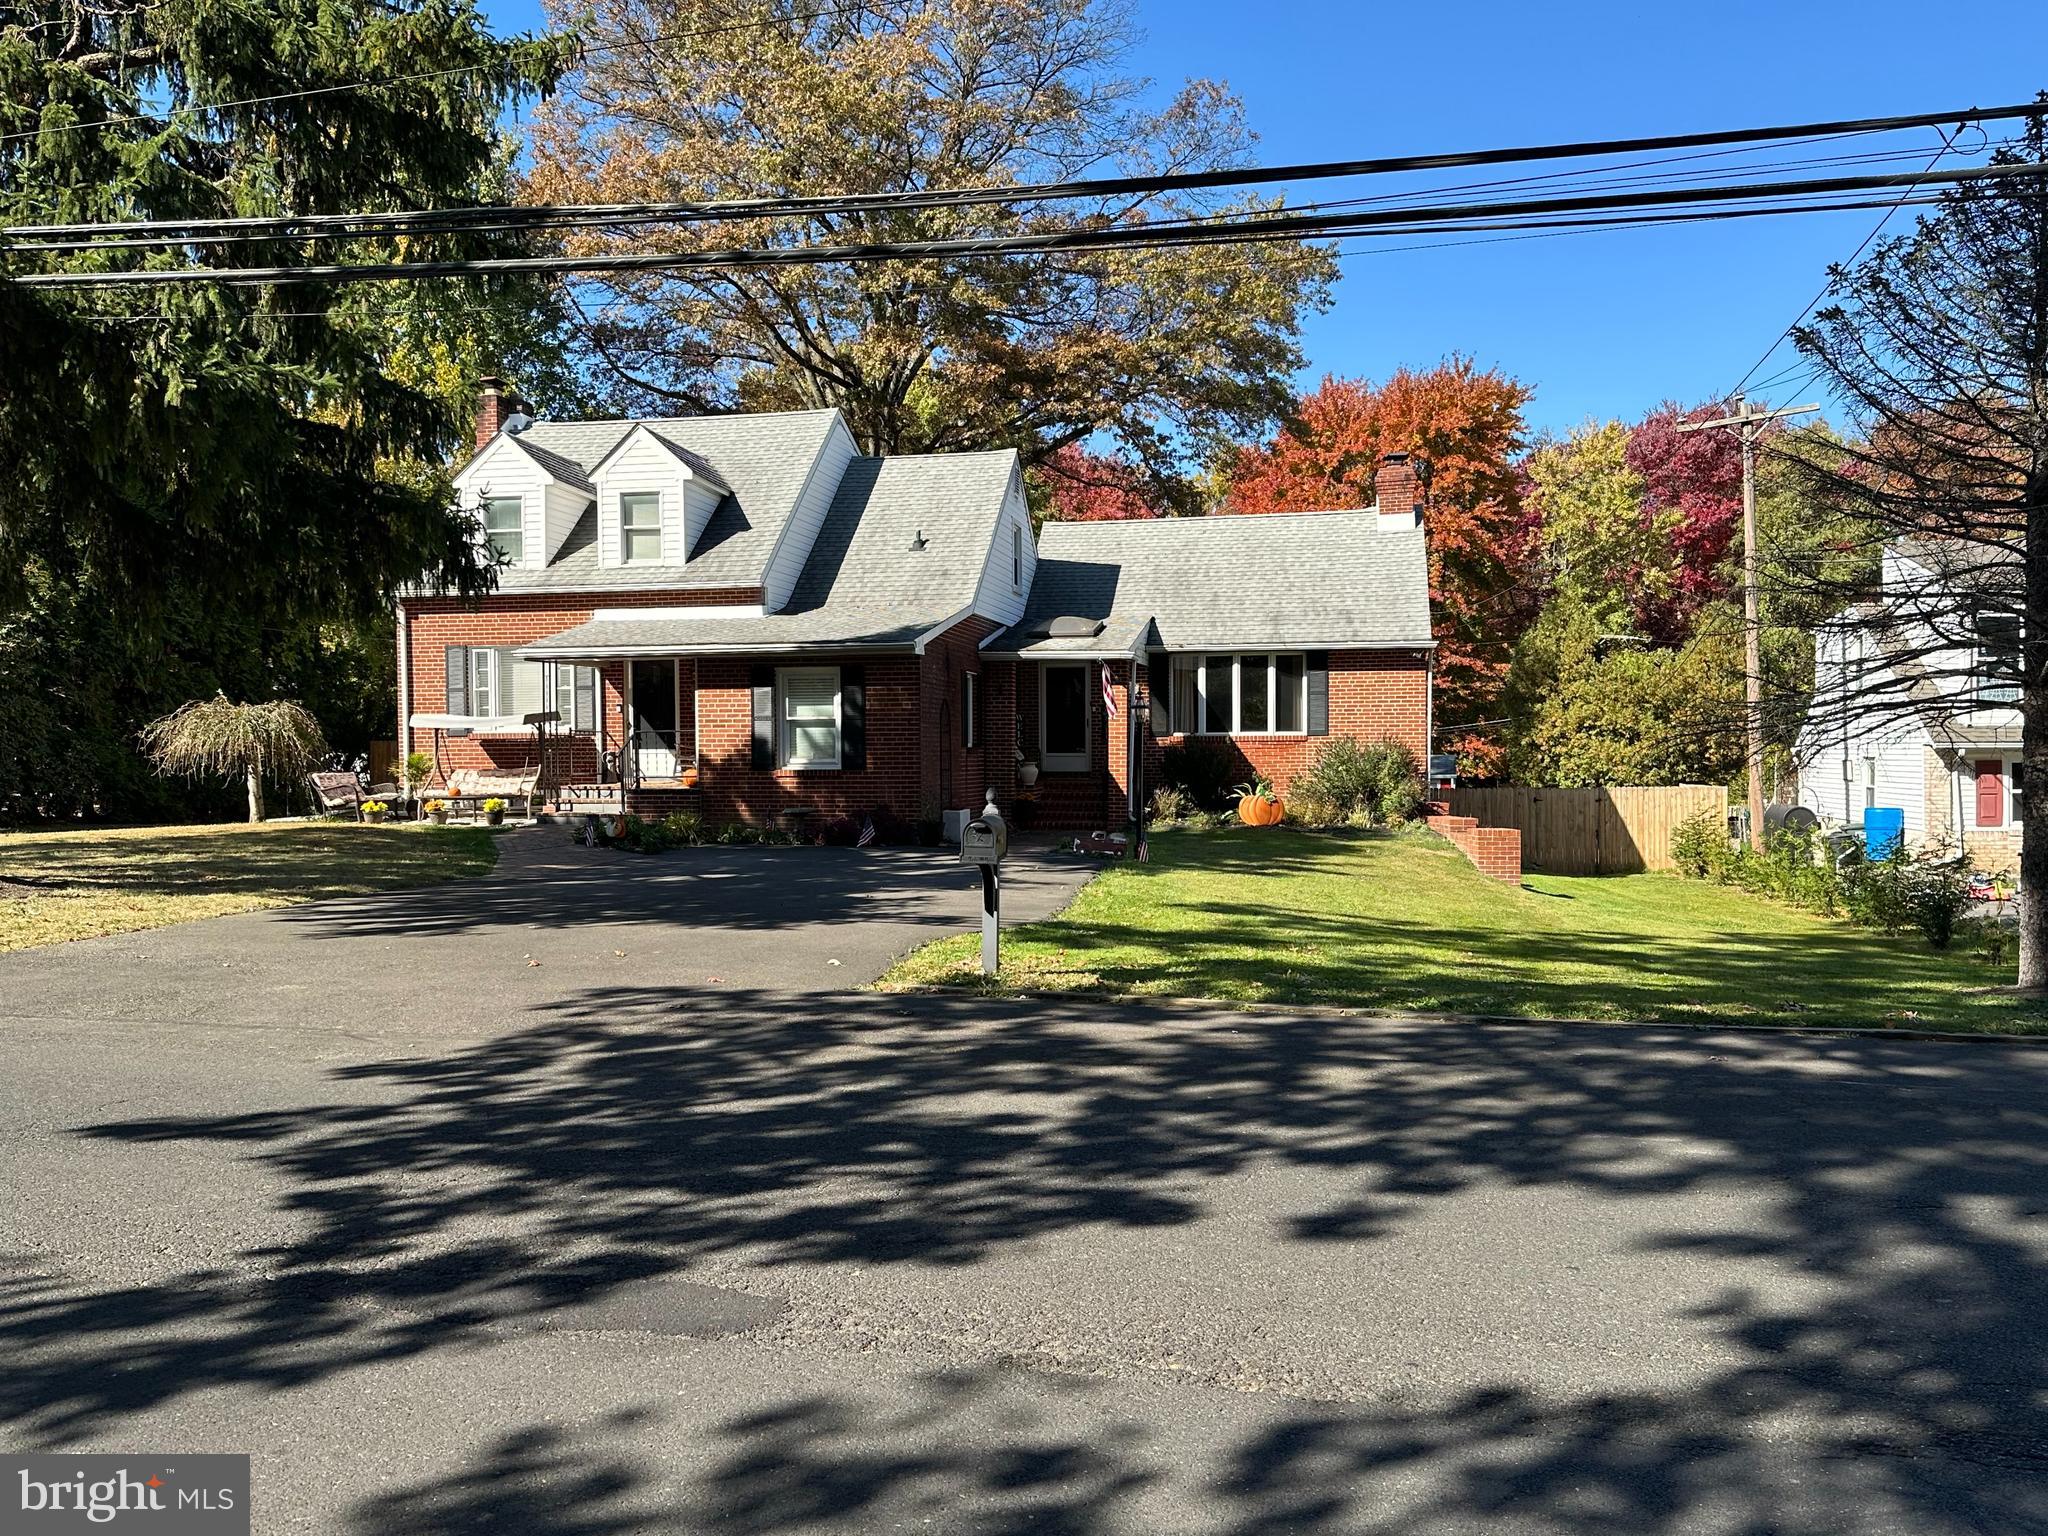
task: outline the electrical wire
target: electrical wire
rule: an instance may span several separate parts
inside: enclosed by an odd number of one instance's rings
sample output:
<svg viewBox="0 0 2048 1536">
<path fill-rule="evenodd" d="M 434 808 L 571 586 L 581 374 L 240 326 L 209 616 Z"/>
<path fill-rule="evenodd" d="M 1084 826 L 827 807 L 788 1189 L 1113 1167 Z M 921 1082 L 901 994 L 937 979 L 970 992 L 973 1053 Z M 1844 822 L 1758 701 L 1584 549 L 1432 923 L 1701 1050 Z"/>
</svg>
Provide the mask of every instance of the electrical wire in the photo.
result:
<svg viewBox="0 0 2048 1536">
<path fill-rule="evenodd" d="M 1446 227 L 1466 230 L 1555 227 L 1555 215 L 1586 223 L 1623 210 L 1641 210 L 1635 217 L 1654 217 L 1652 210 L 1699 204 L 1779 200 L 1775 207 L 1696 209 L 1674 217 L 1697 219 L 1840 210 L 1882 205 L 1866 198 L 1816 203 L 1784 200 L 1904 188 L 1908 204 L 1921 186 L 2042 173 L 2048 165 L 2029 163 L 1943 172 L 1701 187 L 1328 214 L 1279 215 L 1208 224 L 1124 225 L 1023 235 L 571 257 L 552 255 L 356 265 L 332 264 L 294 267 L 149 269 L 90 272 L 48 272 L 17 275 L 11 281 L 33 287 L 90 287 L 195 283 L 262 284 L 313 281 L 378 281 L 430 277 L 529 273 L 644 272 L 684 268 L 706 270 L 1161 247 L 1175 245 L 1293 240 L 1371 228 L 1406 234 Z"/>
</svg>

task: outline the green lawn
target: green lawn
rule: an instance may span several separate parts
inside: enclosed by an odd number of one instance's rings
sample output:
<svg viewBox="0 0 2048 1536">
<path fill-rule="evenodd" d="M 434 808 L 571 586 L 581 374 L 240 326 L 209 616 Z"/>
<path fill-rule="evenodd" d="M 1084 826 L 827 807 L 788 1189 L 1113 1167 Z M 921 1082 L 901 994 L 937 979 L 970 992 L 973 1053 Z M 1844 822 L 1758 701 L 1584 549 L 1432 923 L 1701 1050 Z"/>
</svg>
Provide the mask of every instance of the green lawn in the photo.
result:
<svg viewBox="0 0 2048 1536">
<path fill-rule="evenodd" d="M 0 952 L 335 896 L 434 883 L 481 873 L 496 861 L 492 836 L 482 828 L 439 828 L 418 825 L 372 826 L 337 823 L 274 823 L 0 834 Z"/>
<path fill-rule="evenodd" d="M 1530 875 L 1521 889 L 1484 879 L 1451 845 L 1428 833 L 1317 835 L 1281 828 L 1155 834 L 1151 863 L 1112 866 L 1059 917 L 1005 934 L 1003 988 L 1016 991 L 1085 990 L 1399 1010 L 1599 1019 L 1722 1020 L 2031 1032 L 2048 1030 L 2048 1014 L 1999 990 L 2003 977 L 1972 956 L 1932 951 L 1917 933 L 1889 936 L 1785 908 L 1739 891 L 1658 874 L 1594 879 Z M 884 988 L 980 984 L 977 938 L 937 942 L 912 954 L 881 980 Z"/>
</svg>

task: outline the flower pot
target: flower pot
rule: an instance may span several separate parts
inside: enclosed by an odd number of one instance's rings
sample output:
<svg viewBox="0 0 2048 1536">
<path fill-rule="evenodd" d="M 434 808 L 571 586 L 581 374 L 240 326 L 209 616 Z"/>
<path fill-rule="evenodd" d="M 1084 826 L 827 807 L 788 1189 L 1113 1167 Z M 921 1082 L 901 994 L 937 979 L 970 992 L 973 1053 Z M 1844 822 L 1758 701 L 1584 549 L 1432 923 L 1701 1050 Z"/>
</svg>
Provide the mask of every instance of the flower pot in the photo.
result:
<svg viewBox="0 0 2048 1536">
<path fill-rule="evenodd" d="M 1032 761 L 1026 761 L 1018 764 L 1017 773 L 1018 781 L 1021 787 L 1028 788 L 1033 787 L 1036 783 L 1040 773 L 1039 765 Z"/>
<path fill-rule="evenodd" d="M 1240 821 L 1249 826 L 1266 826 L 1280 823 L 1284 815 L 1284 805 L 1278 798 L 1269 799 L 1256 795 L 1246 795 L 1239 800 L 1238 811 Z"/>
<path fill-rule="evenodd" d="M 488 824 L 492 826 L 502 825 L 505 815 L 505 810 L 492 810 L 485 813 Z"/>
<path fill-rule="evenodd" d="M 387 820 L 388 812 L 381 811 L 364 811 L 364 820 L 371 824 L 381 824 Z"/>
<path fill-rule="evenodd" d="M 430 819 L 436 825 L 446 825 L 448 820 L 448 812 L 444 810 L 438 810 L 429 813 Z"/>
</svg>

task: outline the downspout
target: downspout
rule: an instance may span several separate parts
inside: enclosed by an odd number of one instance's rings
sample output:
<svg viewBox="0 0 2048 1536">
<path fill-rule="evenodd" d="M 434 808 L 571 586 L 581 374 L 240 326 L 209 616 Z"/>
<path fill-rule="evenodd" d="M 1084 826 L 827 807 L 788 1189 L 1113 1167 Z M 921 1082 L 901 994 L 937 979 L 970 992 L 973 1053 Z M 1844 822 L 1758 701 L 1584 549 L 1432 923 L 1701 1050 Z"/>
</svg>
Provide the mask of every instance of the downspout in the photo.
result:
<svg viewBox="0 0 2048 1536">
<path fill-rule="evenodd" d="M 408 620 L 402 597 L 395 600 L 396 621 L 397 679 L 397 733 L 399 749 L 398 757 L 402 777 L 404 765 L 410 754 L 410 653 Z"/>
</svg>

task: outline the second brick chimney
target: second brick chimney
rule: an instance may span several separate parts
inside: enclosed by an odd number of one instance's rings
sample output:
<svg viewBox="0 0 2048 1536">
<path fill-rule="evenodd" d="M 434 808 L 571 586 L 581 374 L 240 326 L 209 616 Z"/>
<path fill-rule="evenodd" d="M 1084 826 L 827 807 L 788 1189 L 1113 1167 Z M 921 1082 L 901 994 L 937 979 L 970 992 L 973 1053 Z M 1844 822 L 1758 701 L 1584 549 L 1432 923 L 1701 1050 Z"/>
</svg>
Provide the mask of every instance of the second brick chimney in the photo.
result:
<svg viewBox="0 0 2048 1536">
<path fill-rule="evenodd" d="M 1376 508 L 1383 528 L 1416 527 L 1422 521 L 1425 493 L 1420 461 L 1405 453 L 1384 454 L 1375 473 Z"/>
<path fill-rule="evenodd" d="M 480 450 L 493 440 L 502 426 L 509 408 L 503 379 L 488 375 L 478 381 L 478 399 L 475 423 L 475 447 Z"/>
</svg>

